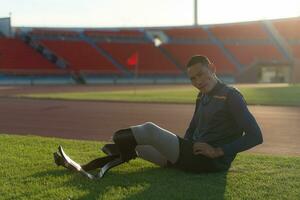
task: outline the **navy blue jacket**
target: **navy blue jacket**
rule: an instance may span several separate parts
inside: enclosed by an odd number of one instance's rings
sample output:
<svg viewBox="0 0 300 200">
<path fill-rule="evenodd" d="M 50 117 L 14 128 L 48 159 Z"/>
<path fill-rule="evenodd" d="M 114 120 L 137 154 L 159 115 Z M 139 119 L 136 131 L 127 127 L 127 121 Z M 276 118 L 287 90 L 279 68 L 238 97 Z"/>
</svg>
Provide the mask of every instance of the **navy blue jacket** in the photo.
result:
<svg viewBox="0 0 300 200">
<path fill-rule="evenodd" d="M 205 94 L 199 93 L 196 102 L 196 106 L 193 117 L 187 130 L 184 138 L 196 142 L 204 142 L 216 147 L 221 147 L 224 152 L 224 156 L 228 156 L 234 158 L 237 153 L 251 148 L 263 142 L 261 131 L 255 119 L 248 109 L 245 101 L 241 93 L 233 87 L 228 86 L 220 81 L 216 85 L 209 93 Z"/>
</svg>

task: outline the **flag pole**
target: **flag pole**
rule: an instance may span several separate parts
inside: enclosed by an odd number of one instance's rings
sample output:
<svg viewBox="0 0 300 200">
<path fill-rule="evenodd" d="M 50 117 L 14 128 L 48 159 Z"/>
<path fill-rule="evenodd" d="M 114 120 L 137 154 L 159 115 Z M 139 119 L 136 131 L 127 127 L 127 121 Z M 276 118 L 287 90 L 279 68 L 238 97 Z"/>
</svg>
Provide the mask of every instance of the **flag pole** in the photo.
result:
<svg viewBox="0 0 300 200">
<path fill-rule="evenodd" d="M 135 67 L 135 71 L 134 86 L 134 95 L 136 95 L 137 80 L 138 72 L 138 68 L 139 62 L 138 53 L 137 56 Z"/>
</svg>

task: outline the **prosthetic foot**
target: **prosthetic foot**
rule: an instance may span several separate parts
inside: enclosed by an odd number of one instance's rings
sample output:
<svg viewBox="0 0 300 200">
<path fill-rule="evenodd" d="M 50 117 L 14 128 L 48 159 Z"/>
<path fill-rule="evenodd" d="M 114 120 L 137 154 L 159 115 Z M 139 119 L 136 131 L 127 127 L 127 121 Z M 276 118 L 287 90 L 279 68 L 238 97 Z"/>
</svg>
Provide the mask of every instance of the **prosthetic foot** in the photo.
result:
<svg viewBox="0 0 300 200">
<path fill-rule="evenodd" d="M 94 179 L 95 177 L 95 176 L 89 173 L 82 169 L 82 168 L 79 164 L 74 161 L 66 154 L 65 153 L 62 147 L 63 146 L 59 146 L 58 148 L 58 152 L 55 152 L 54 155 L 54 160 L 57 165 L 57 166 L 61 166 L 60 165 L 70 170 L 79 172 L 85 176 L 90 179 Z"/>
<path fill-rule="evenodd" d="M 58 152 L 56 152 L 52 155 L 54 155 L 54 160 L 57 166 L 62 166 L 70 170 L 74 171 L 79 172 L 85 176 L 90 179 L 98 179 L 103 177 L 110 169 L 123 163 L 121 159 L 119 154 L 113 155 L 109 155 L 105 157 L 99 158 L 83 166 L 80 165 L 74 161 L 66 154 L 61 146 L 58 147 Z M 89 173 L 86 171 L 97 169 L 97 168 L 101 168 L 98 174 L 96 175 Z"/>
<path fill-rule="evenodd" d="M 68 169 L 73 170 L 79 172 L 90 179 L 97 179 L 101 178 L 112 168 L 136 158 L 137 156 L 135 149 L 137 143 L 131 130 L 132 129 L 124 129 L 116 132 L 113 137 L 114 144 L 106 144 L 102 149 L 103 152 L 108 155 L 108 156 L 94 160 L 83 167 L 74 161 L 66 154 L 61 146 L 58 147 L 58 152 L 54 152 L 54 160 L 57 166 L 62 166 Z M 96 176 L 87 172 L 88 170 L 92 170 L 99 167 L 101 168 L 99 172 Z"/>
</svg>

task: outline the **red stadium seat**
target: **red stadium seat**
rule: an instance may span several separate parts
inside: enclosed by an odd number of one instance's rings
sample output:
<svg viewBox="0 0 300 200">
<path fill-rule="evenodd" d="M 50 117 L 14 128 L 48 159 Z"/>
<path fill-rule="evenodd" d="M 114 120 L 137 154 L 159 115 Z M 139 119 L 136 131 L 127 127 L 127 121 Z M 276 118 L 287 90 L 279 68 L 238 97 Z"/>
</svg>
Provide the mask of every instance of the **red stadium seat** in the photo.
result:
<svg viewBox="0 0 300 200">
<path fill-rule="evenodd" d="M 202 55 L 206 55 L 215 64 L 217 68 L 217 73 L 224 73 L 222 74 L 230 73 L 234 73 L 235 69 L 234 65 L 230 62 L 216 45 L 204 45 L 178 44 L 166 44 L 162 46 L 164 48 L 170 52 L 177 60 L 182 66 L 185 66 L 191 56 L 198 54 Z"/>
<path fill-rule="evenodd" d="M 291 19 L 276 21 L 273 22 L 273 24 L 281 35 L 287 39 L 291 40 L 296 39 L 300 40 L 300 18 L 295 18 L 297 19 Z"/>
<path fill-rule="evenodd" d="M 164 30 L 165 33 L 172 38 L 177 39 L 208 39 L 208 36 L 206 32 L 201 28 L 173 28 L 175 29 L 170 29 Z"/>
<path fill-rule="evenodd" d="M 299 44 L 297 45 L 293 45 L 291 46 L 293 53 L 294 57 L 298 58 L 299 60 L 300 58 L 300 45 Z"/>
<path fill-rule="evenodd" d="M 71 37 L 75 37 L 79 36 L 78 32 L 67 30 L 57 30 L 53 29 L 55 30 L 43 29 L 38 29 L 36 28 L 31 31 L 32 36 L 33 35 L 40 36 L 62 36 Z"/>
<path fill-rule="evenodd" d="M 244 65 L 248 65 L 256 61 L 268 61 L 277 60 L 275 61 L 283 60 L 283 57 L 274 45 L 268 44 L 270 45 L 225 45 L 226 48 L 237 58 L 240 63 Z"/>
<path fill-rule="evenodd" d="M 82 70 L 86 71 L 88 70 L 97 71 L 105 73 L 118 73 L 120 72 L 112 63 L 99 53 L 91 46 L 87 43 L 83 41 L 77 41 L 55 40 L 42 40 L 41 43 L 61 57 L 67 61 L 71 70 L 79 71 Z"/>
<path fill-rule="evenodd" d="M 173 63 L 164 56 L 162 52 L 152 44 L 144 43 L 99 43 L 98 45 L 106 51 L 110 53 L 117 61 L 126 67 L 130 70 L 134 71 L 136 67 L 132 66 L 128 66 L 127 61 L 133 54 L 138 53 L 138 72 L 142 74 L 180 74 L 181 72 Z"/>
<path fill-rule="evenodd" d="M 236 24 L 222 25 L 214 26 L 210 28 L 211 32 L 217 37 L 222 40 L 231 39 L 235 40 L 240 39 L 254 39 L 263 40 L 268 39 L 268 37 L 267 33 L 263 28 L 263 27 L 262 23 L 256 22 L 254 23 Z"/>
<path fill-rule="evenodd" d="M 51 63 L 41 55 L 35 51 L 35 50 L 28 46 L 22 41 L 19 39 L 9 39 L 1 38 L 0 41 L 0 68 L 1 70 L 6 69 L 17 70 L 15 69 L 26 70 L 55 70 L 59 68 L 55 66 L 55 65 Z"/>
<path fill-rule="evenodd" d="M 137 30 L 115 30 L 117 31 L 109 30 L 86 30 L 85 29 L 84 34 L 90 37 L 105 36 L 112 36 L 129 37 L 143 37 L 144 33 Z"/>
</svg>

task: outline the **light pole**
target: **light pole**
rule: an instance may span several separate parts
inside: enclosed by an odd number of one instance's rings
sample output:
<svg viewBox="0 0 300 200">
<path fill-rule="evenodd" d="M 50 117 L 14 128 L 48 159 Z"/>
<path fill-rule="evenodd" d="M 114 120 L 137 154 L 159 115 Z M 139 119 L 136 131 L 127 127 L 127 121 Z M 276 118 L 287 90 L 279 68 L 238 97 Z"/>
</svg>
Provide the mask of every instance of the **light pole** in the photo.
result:
<svg viewBox="0 0 300 200">
<path fill-rule="evenodd" d="M 198 24 L 198 9 L 196 8 L 198 8 L 197 4 L 197 0 L 194 0 L 194 25 L 197 26 Z"/>
<path fill-rule="evenodd" d="M 11 36 L 12 38 L 12 31 L 11 24 L 12 12 L 9 12 L 9 34 L 8 32 L 10 38 Z"/>
</svg>

